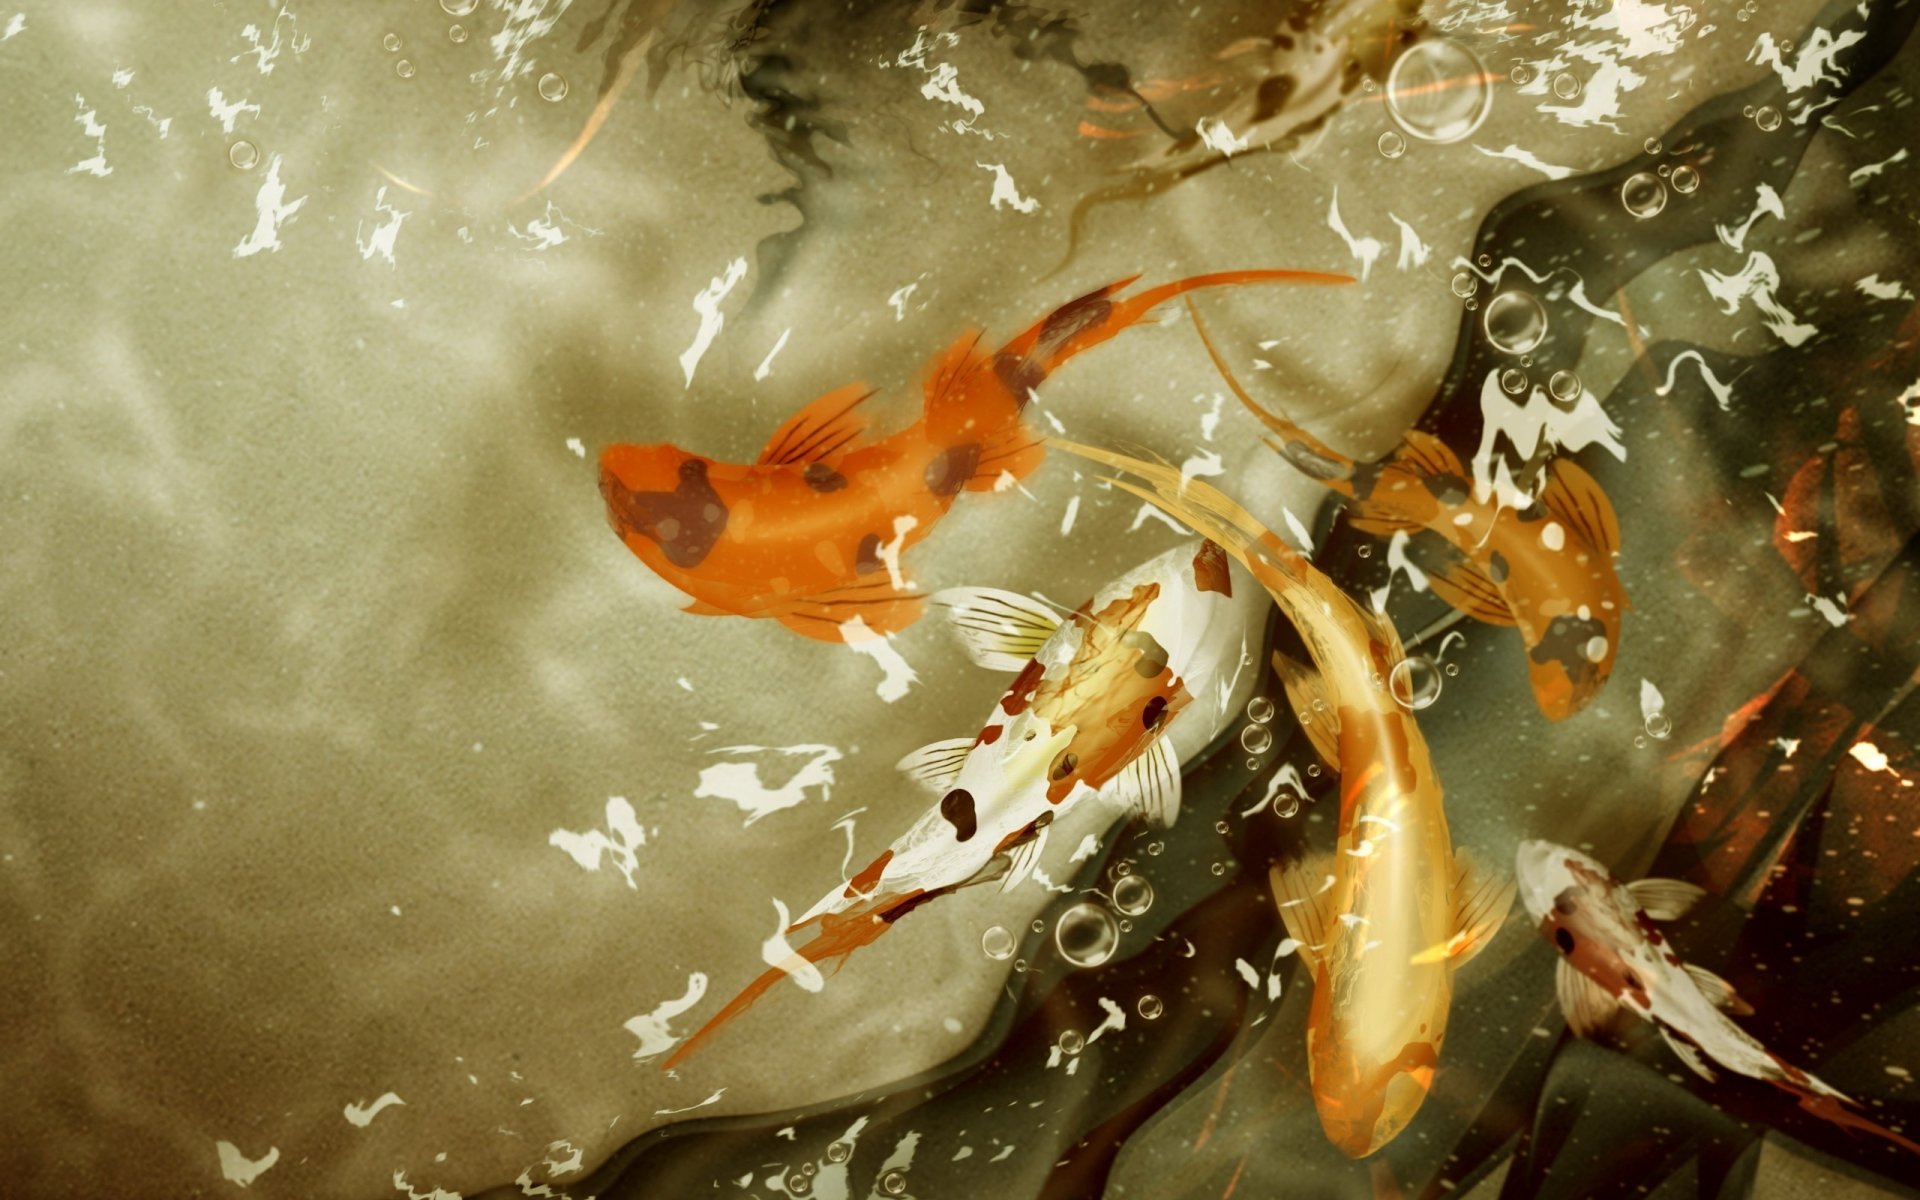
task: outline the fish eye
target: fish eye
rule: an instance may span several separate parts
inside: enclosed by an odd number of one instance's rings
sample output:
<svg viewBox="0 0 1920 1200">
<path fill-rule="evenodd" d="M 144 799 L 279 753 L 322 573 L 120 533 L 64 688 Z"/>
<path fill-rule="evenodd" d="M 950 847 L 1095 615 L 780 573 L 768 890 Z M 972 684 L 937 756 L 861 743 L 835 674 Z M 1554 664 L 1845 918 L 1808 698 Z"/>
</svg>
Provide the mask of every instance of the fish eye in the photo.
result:
<svg viewBox="0 0 1920 1200">
<path fill-rule="evenodd" d="M 1570 931 L 1563 927 L 1556 927 L 1554 934 L 1554 941 L 1564 953 L 1571 955 L 1575 948 L 1575 940 Z"/>
</svg>

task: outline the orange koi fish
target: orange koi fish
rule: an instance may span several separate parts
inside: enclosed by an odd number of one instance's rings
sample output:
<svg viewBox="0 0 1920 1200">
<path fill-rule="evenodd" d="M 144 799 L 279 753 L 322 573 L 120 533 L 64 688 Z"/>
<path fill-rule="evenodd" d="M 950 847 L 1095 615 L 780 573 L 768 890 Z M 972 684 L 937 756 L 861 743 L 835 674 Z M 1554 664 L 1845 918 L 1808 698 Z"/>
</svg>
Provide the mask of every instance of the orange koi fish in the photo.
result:
<svg viewBox="0 0 1920 1200">
<path fill-rule="evenodd" d="M 1512 901 L 1512 885 L 1478 871 L 1452 849 L 1440 782 L 1415 719 L 1393 699 L 1385 682 L 1405 652 L 1390 622 L 1367 611 L 1234 501 L 1199 479 L 1183 479 L 1178 469 L 1051 438 L 1052 445 L 1146 480 L 1145 486 L 1114 478 L 1110 483 L 1154 504 L 1224 549 L 1261 583 L 1300 633 L 1313 666 L 1281 660 L 1291 693 L 1307 698 L 1307 731 L 1317 751 L 1341 776 L 1336 852 L 1271 874 L 1276 903 L 1291 939 L 1312 969 L 1314 992 L 1308 1020 L 1309 1071 L 1316 1108 L 1329 1141 L 1352 1158 L 1371 1154 L 1398 1134 L 1418 1111 L 1431 1085 L 1447 1028 L 1454 971 L 1490 942 Z"/>
<path fill-rule="evenodd" d="M 601 456 L 600 484 L 611 526 L 631 550 L 659 576 L 693 599 L 685 612 L 772 618 L 808 637 L 830 642 L 894 632 L 917 620 L 925 601 L 900 574 L 899 555 L 930 532 L 962 490 L 989 490 L 1025 475 L 1041 463 L 1044 445 L 1019 420 L 1035 389 L 1068 360 L 1145 318 L 1156 305 L 1194 289 L 1266 282 L 1329 284 L 1353 282 L 1349 276 L 1286 270 L 1244 270 L 1191 277 L 1120 299 L 1136 275 L 1067 303 L 990 355 L 980 350 L 978 329 L 963 334 L 928 366 L 923 416 L 908 428 L 868 441 L 861 406 L 874 393 L 858 383 L 826 393 L 780 427 L 754 464 L 722 463 L 667 444 L 609 446 Z"/>
<path fill-rule="evenodd" d="M 1220 374 L 1240 401 L 1276 435 L 1267 442 L 1293 466 L 1350 502 L 1354 529 L 1385 537 L 1400 531 L 1426 531 L 1444 540 L 1459 556 L 1451 567 L 1428 575 L 1434 593 L 1454 608 L 1487 624 L 1516 626 L 1526 647 L 1530 682 L 1538 707 L 1549 720 L 1560 721 L 1581 710 L 1606 683 L 1618 653 L 1621 617 L 1630 606 L 1613 561 L 1621 545 L 1619 523 L 1612 504 L 1597 482 L 1572 460 L 1560 457 L 1549 463 L 1541 496 L 1519 510 L 1482 497 L 1453 450 L 1430 433 L 1409 429 L 1397 450 L 1378 463 L 1361 463 L 1336 452 L 1297 424 L 1257 403 L 1238 382 L 1194 310 L 1196 328 Z"/>
</svg>

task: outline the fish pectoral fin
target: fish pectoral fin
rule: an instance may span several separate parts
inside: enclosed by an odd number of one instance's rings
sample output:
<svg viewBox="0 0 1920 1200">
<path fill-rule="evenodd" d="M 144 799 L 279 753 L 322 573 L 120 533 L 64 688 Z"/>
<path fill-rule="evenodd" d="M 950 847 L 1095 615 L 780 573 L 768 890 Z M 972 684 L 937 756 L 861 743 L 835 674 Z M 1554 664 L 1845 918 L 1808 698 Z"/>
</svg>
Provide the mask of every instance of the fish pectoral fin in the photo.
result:
<svg viewBox="0 0 1920 1200">
<path fill-rule="evenodd" d="M 1704 888 L 1679 880 L 1656 878 L 1646 878 L 1627 885 L 1627 889 L 1648 917 L 1661 921 L 1673 921 L 1689 911 L 1705 896 Z"/>
<path fill-rule="evenodd" d="M 1320 965 L 1331 946 L 1336 917 L 1334 910 L 1334 858 L 1327 854 L 1315 854 L 1284 870 L 1277 865 L 1270 868 L 1269 877 L 1277 909 L 1290 938 L 1299 943 L 1301 955 L 1314 967 Z"/>
<path fill-rule="evenodd" d="M 855 633 L 855 640 L 900 632 L 919 618 L 926 602 L 925 596 L 911 589 L 894 589 L 884 571 L 870 581 L 807 596 L 788 596 L 770 604 L 765 613 L 794 631 L 817 640 L 839 643 L 849 641 L 849 633 Z M 842 629 L 856 617 L 864 623 L 864 631 Z"/>
<path fill-rule="evenodd" d="M 1457 851 L 1454 856 L 1455 867 L 1453 932 L 1444 946 L 1447 959 L 1455 969 L 1471 960 L 1492 941 L 1508 915 L 1516 890 L 1514 880 L 1483 867 L 1466 851 Z"/>
<path fill-rule="evenodd" d="M 974 739 L 963 737 L 936 741 L 910 752 L 896 763 L 895 767 L 925 789 L 936 794 L 945 794 L 960 773 L 967 756 L 974 744 Z"/>
<path fill-rule="evenodd" d="M 1463 558 L 1443 570 L 1428 572 L 1428 579 L 1434 593 L 1453 608 L 1486 624 L 1510 626 L 1516 624 L 1516 619 L 1497 586 L 1477 565 Z"/>
<path fill-rule="evenodd" d="M 695 600 L 682 607 L 681 611 L 696 615 L 720 616 L 725 615 L 737 615 L 733 611 L 702 600 Z"/>
<path fill-rule="evenodd" d="M 1025 477 L 1040 466 L 1045 457 L 1045 439 L 1018 421 L 1010 421 L 998 435 L 988 438 L 982 445 L 974 472 L 962 486 L 969 491 L 998 491 Z"/>
<path fill-rule="evenodd" d="M 1706 1081 L 1712 1082 L 1717 1079 L 1716 1074 L 1707 1063 L 1699 1048 L 1663 1025 L 1657 1025 L 1662 1037 L 1673 1052 L 1689 1069 Z"/>
<path fill-rule="evenodd" d="M 876 392 L 857 382 L 831 391 L 810 403 L 781 425 L 770 438 L 757 461 L 761 465 L 787 465 L 819 461 L 852 448 L 866 428 L 866 417 L 857 409 Z"/>
<path fill-rule="evenodd" d="M 1324 677 L 1310 666 L 1276 651 L 1272 657 L 1272 665 L 1296 714 L 1307 714 L 1301 725 L 1317 755 L 1326 766 L 1337 769 L 1339 729 L 1336 700 Z"/>
<path fill-rule="evenodd" d="M 1541 494 L 1541 500 L 1548 510 L 1603 554 L 1610 557 L 1619 551 L 1621 533 L 1617 515 L 1610 500 L 1594 478 L 1569 458 L 1556 458 L 1549 467 L 1547 483 Z"/>
<path fill-rule="evenodd" d="M 962 642 L 971 661 L 983 668 L 1011 673 L 1022 670 L 1060 626 L 1061 620 L 1050 608 L 1030 596 L 994 588 L 953 588 L 934 593 L 931 602 L 945 611 L 950 627 Z"/>
<path fill-rule="evenodd" d="M 1407 432 L 1393 458 L 1409 465 L 1426 478 L 1449 475 L 1470 479 L 1457 454 L 1443 441 L 1431 433 L 1415 429 Z"/>
<path fill-rule="evenodd" d="M 1178 816 L 1182 798 L 1182 779 L 1178 762 L 1168 740 L 1162 735 L 1135 757 L 1113 778 L 1100 789 L 1102 796 L 1124 805 L 1157 826 L 1165 828 L 1174 824 Z"/>
<path fill-rule="evenodd" d="M 1751 1015 L 1755 1010 L 1736 991 L 1729 982 L 1705 968 L 1689 963 L 1684 968 L 1695 985 L 1716 1007 L 1737 1015 Z"/>
<path fill-rule="evenodd" d="M 1037 826 L 1027 837 L 1007 848 L 1004 853 L 1010 867 L 1000 882 L 1000 891 L 1008 892 L 1029 878 L 1038 864 L 1047 839 L 1050 824 Z"/>
<path fill-rule="evenodd" d="M 1557 960 L 1555 982 L 1558 1002 L 1570 1029 L 1578 1036 L 1591 1037 L 1605 1028 L 1613 1019 L 1621 1007 L 1619 1000 L 1599 984 L 1573 966 L 1566 958 Z"/>
</svg>

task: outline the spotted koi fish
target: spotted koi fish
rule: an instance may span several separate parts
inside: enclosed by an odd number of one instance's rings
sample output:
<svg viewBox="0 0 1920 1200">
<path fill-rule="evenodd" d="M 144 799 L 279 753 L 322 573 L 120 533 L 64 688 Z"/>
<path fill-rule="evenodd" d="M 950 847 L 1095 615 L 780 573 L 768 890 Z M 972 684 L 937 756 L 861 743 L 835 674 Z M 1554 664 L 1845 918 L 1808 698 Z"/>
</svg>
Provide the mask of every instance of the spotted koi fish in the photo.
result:
<svg viewBox="0 0 1920 1200">
<path fill-rule="evenodd" d="M 1195 325 L 1218 371 L 1241 402 L 1275 434 L 1267 443 L 1292 465 L 1351 503 L 1353 528 L 1381 537 L 1422 530 L 1443 540 L 1457 555 L 1451 566 L 1428 575 L 1434 593 L 1457 610 L 1484 623 L 1516 627 L 1526 648 L 1530 685 L 1539 709 L 1549 720 L 1560 721 L 1580 711 L 1605 685 L 1618 653 L 1621 617 L 1631 607 L 1613 562 L 1620 545 L 1620 526 L 1611 502 L 1595 480 L 1570 459 L 1557 458 L 1548 466 L 1543 494 L 1523 509 L 1501 505 L 1490 493 L 1484 500 L 1453 450 L 1432 434 L 1409 429 L 1397 450 L 1379 462 L 1361 463 L 1338 453 L 1296 423 L 1256 402 L 1238 381 L 1194 311 Z"/>
<path fill-rule="evenodd" d="M 927 374 L 923 414 L 917 422 L 889 436 L 868 440 L 861 405 L 874 394 L 858 383 L 823 395 L 779 428 L 754 464 L 722 463 L 667 444 L 609 446 L 600 457 L 600 484 L 610 524 L 629 549 L 660 577 L 693 599 L 686 612 L 772 618 L 809 638 L 838 641 L 894 632 L 917 620 L 926 602 L 900 574 L 900 553 L 928 534 L 963 490 L 990 490 L 1020 478 L 1039 465 L 1045 449 L 1019 418 L 1035 389 L 1068 360 L 1140 321 L 1157 305 L 1194 289 L 1257 283 L 1346 284 L 1348 276 L 1281 270 L 1246 270 L 1189 277 L 1122 299 L 1119 295 L 1134 279 L 1120 281 L 1065 304 L 990 355 L 979 348 L 979 330 L 964 334 L 932 362 Z"/>
<path fill-rule="evenodd" d="M 1182 478 L 1178 469 L 1052 438 L 1050 444 L 1146 481 L 1111 480 L 1113 485 L 1149 501 L 1219 545 L 1259 581 L 1300 633 L 1312 664 L 1275 657 L 1317 753 L 1341 774 L 1336 852 L 1270 874 L 1279 914 L 1315 980 L 1307 1034 L 1310 1080 L 1322 1128 L 1335 1146 L 1355 1159 L 1375 1152 L 1402 1130 L 1426 1098 L 1444 1042 L 1455 970 L 1491 941 L 1512 901 L 1512 886 L 1476 869 L 1451 846 L 1439 778 L 1414 717 L 1393 700 L 1385 681 L 1404 654 L 1398 635 L 1384 618 L 1367 611 L 1238 504 L 1202 480 Z"/>
<path fill-rule="evenodd" d="M 939 799 L 885 851 L 801 916 L 787 932 L 814 931 L 795 954 L 811 964 L 842 957 L 873 941 L 918 906 L 962 887 L 996 881 L 1007 890 L 1033 873 L 1051 829 L 1073 810 L 1093 809 L 1100 824 L 1129 811 L 1166 827 L 1176 819 L 1181 797 L 1180 757 L 1200 751 L 1245 701 L 1251 674 L 1241 671 L 1250 643 L 1257 643 L 1268 610 L 1264 594 L 1213 543 L 1191 542 L 1159 556 L 1113 581 L 1065 619 L 1031 597 L 993 589 L 958 589 L 934 594 L 978 665 L 1017 673 L 977 734 L 928 744 L 900 761 L 899 767 Z M 789 967 L 776 966 L 758 978 L 665 1061 L 670 1068 L 779 980 Z"/>
<path fill-rule="evenodd" d="M 1818 1078 L 1778 1057 L 1729 1018 L 1754 1012 L 1724 979 L 1675 955 L 1657 924 L 1684 916 L 1706 893 L 1695 885 L 1676 880 L 1648 879 L 1625 885 L 1589 855 L 1547 841 L 1524 841 L 1516 854 L 1521 902 L 1541 933 L 1560 953 L 1555 986 L 1563 1013 L 1575 1035 L 1593 1036 L 1624 1010 L 1652 1024 L 1681 1062 L 1708 1082 L 1717 1078 L 1711 1064 L 1771 1084 L 1795 1097 L 1802 1110 L 1847 1128 L 1880 1137 L 1920 1155 L 1920 1145 L 1847 1110 L 1858 1103 Z"/>
</svg>

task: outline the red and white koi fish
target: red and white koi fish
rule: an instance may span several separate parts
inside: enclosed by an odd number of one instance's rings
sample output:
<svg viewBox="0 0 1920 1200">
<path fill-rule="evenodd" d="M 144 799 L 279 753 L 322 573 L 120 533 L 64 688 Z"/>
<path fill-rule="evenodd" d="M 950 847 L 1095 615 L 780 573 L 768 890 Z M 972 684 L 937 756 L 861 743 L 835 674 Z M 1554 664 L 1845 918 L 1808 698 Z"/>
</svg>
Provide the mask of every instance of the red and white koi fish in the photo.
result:
<svg viewBox="0 0 1920 1200">
<path fill-rule="evenodd" d="M 1300 471 L 1351 503 L 1353 528 L 1382 537 L 1401 531 L 1425 531 L 1443 540 L 1458 556 L 1451 566 L 1428 575 L 1434 593 L 1457 610 L 1488 624 L 1516 626 L 1526 648 L 1530 683 L 1538 707 L 1549 720 L 1560 721 L 1581 710 L 1605 685 L 1619 651 L 1621 619 L 1630 606 L 1613 561 L 1620 547 L 1620 528 L 1612 503 L 1594 479 L 1570 459 L 1557 458 L 1547 467 L 1547 482 L 1538 500 L 1520 509 L 1501 504 L 1493 494 L 1483 498 L 1454 451 L 1434 435 L 1409 429 L 1397 450 L 1380 462 L 1364 463 L 1344 456 L 1292 421 L 1256 402 L 1237 380 L 1194 310 L 1196 328 L 1219 373 L 1242 403 L 1275 434 L 1267 444 Z"/>
<path fill-rule="evenodd" d="M 1858 1103 L 1825 1082 L 1777 1056 L 1730 1019 L 1728 1013 L 1747 1015 L 1754 1011 L 1725 980 L 1698 966 L 1683 962 L 1669 946 L 1657 923 L 1681 917 L 1705 894 L 1702 888 L 1678 880 L 1646 879 L 1623 885 L 1600 863 L 1584 853 L 1546 841 L 1534 840 L 1521 843 L 1516 862 L 1520 899 L 1544 937 L 1560 951 L 1555 988 L 1570 1028 L 1578 1035 L 1592 1036 L 1623 1010 L 1652 1023 L 1674 1053 L 1691 1071 L 1712 1082 L 1716 1077 L 1711 1064 L 1771 1084 L 1794 1096 L 1803 1110 L 1841 1126 L 1881 1137 L 1920 1155 L 1920 1145 L 1847 1110 Z"/>
<path fill-rule="evenodd" d="M 977 329 L 964 334 L 929 365 L 922 418 L 894 434 L 868 441 L 861 405 L 874 393 L 858 383 L 825 394 L 781 426 L 754 464 L 722 463 L 667 444 L 609 446 L 600 457 L 600 483 L 610 524 L 631 551 L 667 582 L 693 598 L 686 612 L 772 618 L 810 638 L 841 642 L 846 624 L 859 617 L 869 635 L 895 632 L 917 619 L 925 602 L 900 575 L 900 553 L 930 533 L 962 490 L 988 490 L 1026 475 L 1043 460 L 1043 444 L 1019 419 L 1034 390 L 1068 360 L 1139 322 L 1157 305 L 1194 289 L 1268 282 L 1327 284 L 1352 282 L 1348 276 L 1281 270 L 1246 270 L 1189 277 L 1122 299 L 1129 278 L 1070 301 L 990 355 L 980 349 Z"/>
<path fill-rule="evenodd" d="M 1264 594 L 1212 543 L 1190 541 L 1113 580 L 1064 620 L 1032 597 L 993 589 L 958 589 L 935 594 L 977 664 L 1018 673 L 977 734 L 928 744 L 902 760 L 899 768 L 941 798 L 883 853 L 807 911 L 787 932 L 815 927 L 815 936 L 795 953 L 810 964 L 844 956 L 877 938 L 910 910 L 961 887 L 998 880 L 1004 891 L 1032 874 L 1052 826 L 1074 809 L 1104 806 L 1108 819 L 1132 810 L 1165 827 L 1177 817 L 1181 793 L 1180 760 L 1204 747 L 1243 703 L 1254 673 L 1241 671 L 1250 644 L 1257 644 L 1268 608 Z M 669 1068 L 789 972 L 778 965 L 755 980 L 665 1061 Z"/>
<path fill-rule="evenodd" d="M 1270 873 L 1279 914 L 1314 976 L 1307 1037 L 1309 1068 L 1316 1108 L 1329 1141 L 1352 1158 L 1371 1154 L 1397 1135 L 1418 1111 L 1430 1088 L 1446 1033 L 1454 971 L 1492 940 L 1511 904 L 1512 885 L 1477 870 L 1452 848 L 1438 776 L 1414 716 L 1393 699 L 1385 682 L 1405 652 L 1390 622 L 1366 610 L 1233 500 L 1201 480 L 1185 479 L 1173 468 L 1051 438 L 1051 445 L 1146 480 L 1146 486 L 1118 479 L 1109 482 L 1154 504 L 1224 548 L 1266 588 L 1306 643 L 1312 666 L 1275 658 L 1318 754 L 1340 772 L 1340 810 L 1334 854 Z"/>
</svg>

